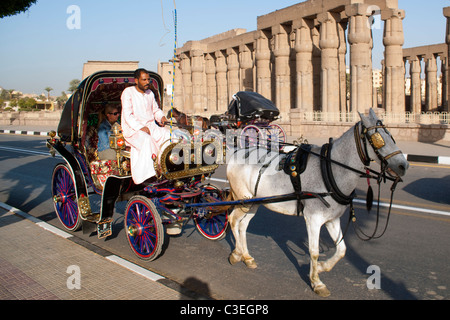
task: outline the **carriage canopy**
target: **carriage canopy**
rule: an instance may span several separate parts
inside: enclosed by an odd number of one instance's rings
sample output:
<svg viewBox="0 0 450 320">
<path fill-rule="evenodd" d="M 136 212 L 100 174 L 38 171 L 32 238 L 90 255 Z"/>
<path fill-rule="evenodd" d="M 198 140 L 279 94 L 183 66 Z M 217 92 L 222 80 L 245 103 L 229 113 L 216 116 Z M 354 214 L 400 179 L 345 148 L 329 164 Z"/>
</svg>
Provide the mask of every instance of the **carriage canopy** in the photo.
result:
<svg viewBox="0 0 450 320">
<path fill-rule="evenodd" d="M 272 120 L 278 116 L 280 112 L 278 108 L 272 102 L 261 95 L 255 92 L 242 91 L 237 93 L 236 93 L 228 108 L 228 114 L 233 115 L 238 119 L 241 118 L 251 118 L 260 117 L 266 119 Z"/>
<path fill-rule="evenodd" d="M 134 70 L 132 71 L 101 71 L 93 74 L 82 81 L 76 90 L 66 103 L 63 110 L 58 128 L 58 134 L 62 141 L 69 142 L 75 142 L 79 140 L 83 134 L 89 120 L 90 115 L 100 112 L 104 108 L 106 104 L 118 104 L 120 108 L 122 91 L 127 87 L 135 85 L 134 76 Z M 163 82 L 161 77 L 157 74 L 153 72 L 149 72 L 151 78 L 152 90 L 159 105 L 162 106 L 163 92 Z"/>
</svg>

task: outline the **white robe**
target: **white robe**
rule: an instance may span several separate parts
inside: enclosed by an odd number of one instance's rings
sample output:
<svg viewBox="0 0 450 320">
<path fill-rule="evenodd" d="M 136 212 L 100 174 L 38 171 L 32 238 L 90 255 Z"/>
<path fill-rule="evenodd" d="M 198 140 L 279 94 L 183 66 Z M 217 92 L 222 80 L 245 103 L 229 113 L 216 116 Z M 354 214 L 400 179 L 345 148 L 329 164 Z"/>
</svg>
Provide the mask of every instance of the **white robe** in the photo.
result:
<svg viewBox="0 0 450 320">
<path fill-rule="evenodd" d="M 135 184 L 141 184 L 146 180 L 156 175 L 152 158 L 154 156 L 158 157 L 163 143 L 170 139 L 170 131 L 165 128 L 159 127 L 154 120 L 160 122 L 164 114 L 159 107 L 151 90 L 147 90 L 144 94 L 140 93 L 134 86 L 128 88 L 123 91 L 121 99 L 122 103 L 122 117 L 121 122 L 123 134 L 127 145 L 131 147 L 131 171 L 133 180 Z M 147 127 L 151 133 L 150 135 L 140 130 L 140 128 Z"/>
</svg>

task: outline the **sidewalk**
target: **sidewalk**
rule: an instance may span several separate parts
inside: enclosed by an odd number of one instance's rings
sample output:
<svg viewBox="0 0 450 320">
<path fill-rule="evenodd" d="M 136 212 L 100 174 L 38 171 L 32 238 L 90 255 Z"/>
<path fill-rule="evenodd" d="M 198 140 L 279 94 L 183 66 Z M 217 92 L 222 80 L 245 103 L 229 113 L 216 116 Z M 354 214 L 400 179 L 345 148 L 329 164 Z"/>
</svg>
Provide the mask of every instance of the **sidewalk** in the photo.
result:
<svg viewBox="0 0 450 320">
<path fill-rule="evenodd" d="M 0 300 L 186 300 L 193 299 L 165 285 L 161 282 L 169 281 L 155 274 L 146 275 L 147 270 L 132 271 L 113 261 L 120 260 L 119 256 L 103 256 L 88 249 L 65 237 L 63 232 L 59 235 L 50 232 L 51 226 L 41 221 L 7 205 L 0 203 Z"/>
</svg>

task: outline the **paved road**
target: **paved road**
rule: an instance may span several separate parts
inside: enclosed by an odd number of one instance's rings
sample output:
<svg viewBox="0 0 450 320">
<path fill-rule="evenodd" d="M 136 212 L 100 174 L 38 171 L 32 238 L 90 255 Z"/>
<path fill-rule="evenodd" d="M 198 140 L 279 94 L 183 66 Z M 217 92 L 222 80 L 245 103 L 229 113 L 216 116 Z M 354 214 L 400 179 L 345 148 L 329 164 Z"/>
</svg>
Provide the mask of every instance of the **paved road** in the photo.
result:
<svg viewBox="0 0 450 320">
<path fill-rule="evenodd" d="M 450 235 L 450 220 L 448 216 L 424 212 L 423 208 L 444 213 L 450 212 L 448 165 L 413 164 L 404 183 L 398 189 L 395 202 L 416 210 L 394 209 L 386 235 L 382 239 L 371 242 L 361 242 L 350 228 L 346 241 L 348 248 L 347 255 L 332 272 L 322 276 L 323 280 L 329 287 L 332 293 L 331 299 L 450 299 L 450 276 L 448 272 L 448 263 Z M 171 238 L 168 248 L 160 259 L 151 263 L 143 263 L 133 256 L 126 242 L 123 226 L 123 216 L 119 213 L 125 204 L 118 203 L 113 235 L 109 240 L 98 240 L 95 235 L 84 235 L 80 231 L 74 235 L 92 244 L 144 267 L 204 295 L 219 299 L 318 299 L 310 289 L 307 275 L 309 263 L 305 225 L 303 219 L 274 214 L 261 208 L 249 228 L 249 246 L 260 267 L 256 270 L 247 270 L 244 265 L 230 266 L 226 261 L 234 242 L 230 234 L 221 242 L 210 242 L 200 236 L 191 224 L 182 236 Z M 46 153 L 43 137 L 32 137 L 0 135 L 0 200 L 27 212 L 49 223 L 61 227 L 55 217 L 49 195 L 49 186 L 52 169 L 58 161 L 40 153 Z M 381 288 L 369 290 L 366 284 L 373 272 L 371 266 L 379 267 L 381 278 Z M 359 221 L 368 231 L 373 225 L 375 215 L 365 215 L 363 207 L 358 207 Z M 329 239 L 325 234 L 321 243 L 322 259 L 334 252 Z M 215 174 L 216 179 L 224 179 L 224 167 Z M 363 181 L 358 190 L 363 195 L 365 187 Z M 384 191 L 382 198 L 387 200 L 388 192 Z M 190 283 L 187 279 L 197 279 Z"/>
</svg>

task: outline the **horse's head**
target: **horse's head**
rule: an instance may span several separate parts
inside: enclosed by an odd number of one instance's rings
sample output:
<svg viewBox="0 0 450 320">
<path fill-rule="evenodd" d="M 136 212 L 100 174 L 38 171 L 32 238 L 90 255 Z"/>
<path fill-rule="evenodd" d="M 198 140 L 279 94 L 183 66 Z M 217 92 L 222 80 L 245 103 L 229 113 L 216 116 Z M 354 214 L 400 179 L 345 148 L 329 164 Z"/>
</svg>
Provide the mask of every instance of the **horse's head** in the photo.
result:
<svg viewBox="0 0 450 320">
<path fill-rule="evenodd" d="M 405 157 L 396 144 L 394 139 L 386 128 L 376 115 L 372 108 L 370 110 L 368 118 L 360 113 L 361 121 L 361 129 L 360 136 L 363 142 L 362 152 L 366 153 L 368 160 L 373 159 L 381 164 L 389 174 L 396 176 L 404 176 L 409 167 L 409 164 Z M 368 142 L 371 146 L 363 146 Z"/>
</svg>

